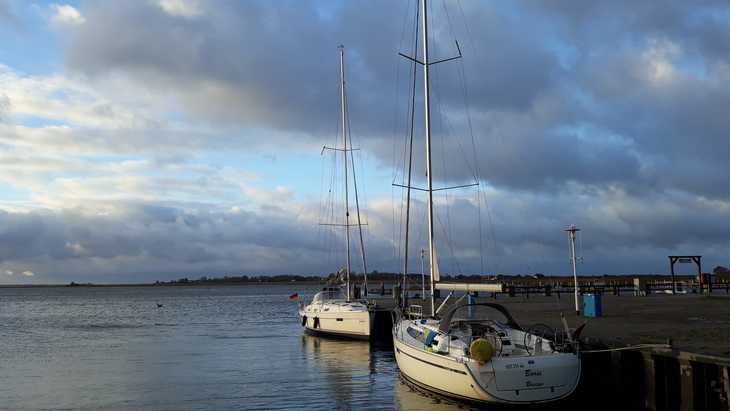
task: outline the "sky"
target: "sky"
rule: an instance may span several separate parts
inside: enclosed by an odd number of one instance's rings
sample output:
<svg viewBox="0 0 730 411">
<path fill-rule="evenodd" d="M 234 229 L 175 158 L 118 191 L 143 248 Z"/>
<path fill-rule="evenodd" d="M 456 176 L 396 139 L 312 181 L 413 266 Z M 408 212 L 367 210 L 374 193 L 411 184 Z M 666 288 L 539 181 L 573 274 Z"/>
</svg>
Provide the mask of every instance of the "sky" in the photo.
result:
<svg viewBox="0 0 730 411">
<path fill-rule="evenodd" d="M 287 274 L 326 275 L 344 265 L 343 230 L 322 224 L 343 222 L 341 155 L 321 147 L 341 144 L 338 45 L 344 45 L 348 110 L 363 228 L 368 270 L 399 271 L 403 263 L 403 200 L 404 167 L 410 120 L 412 64 L 397 53 L 414 55 L 415 0 L 291 1 L 245 1 L 165 0 L 44 2 L 0 0 L 0 283 L 141 282 L 203 276 Z M 567 274 L 570 270 L 566 226 L 580 226 L 579 272 L 589 274 L 668 273 L 668 255 L 703 255 L 703 270 L 730 263 L 730 85 L 730 4 L 725 1 L 510 1 L 433 0 L 430 4 L 430 52 L 433 60 L 457 55 L 456 40 L 463 58 L 431 66 L 434 186 L 479 185 L 435 193 L 435 236 L 442 272 L 453 274 Z M 413 186 L 424 187 L 422 75 L 415 74 Z M 418 250 L 426 244 L 424 195 L 416 190 L 412 201 L 410 271 L 419 272 Z M 353 270 L 362 271 L 357 230 L 353 229 Z M 694 273 L 693 266 L 681 265 L 678 273 Z"/>
</svg>

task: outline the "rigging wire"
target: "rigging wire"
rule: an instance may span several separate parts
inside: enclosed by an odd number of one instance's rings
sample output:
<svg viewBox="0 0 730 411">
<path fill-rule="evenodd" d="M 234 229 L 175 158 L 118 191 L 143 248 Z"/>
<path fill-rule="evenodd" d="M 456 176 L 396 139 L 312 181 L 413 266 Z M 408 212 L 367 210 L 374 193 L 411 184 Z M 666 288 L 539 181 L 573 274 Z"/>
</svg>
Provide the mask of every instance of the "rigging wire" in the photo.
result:
<svg viewBox="0 0 730 411">
<path fill-rule="evenodd" d="M 353 182 L 356 206 L 357 223 L 358 227 L 360 242 L 360 252 L 362 260 L 364 285 L 365 291 L 365 296 L 367 296 L 367 266 L 364 246 L 363 231 L 361 219 L 357 181 L 355 173 L 354 157 L 353 150 L 350 118 L 349 115 L 349 108 L 347 94 L 345 92 L 345 108 L 347 123 L 346 125 L 347 129 L 346 135 L 350 143 L 350 153 L 352 173 L 352 178 Z M 347 151 L 345 151 L 343 155 L 347 156 Z"/>
<path fill-rule="evenodd" d="M 400 229 L 400 225 L 396 218 L 395 186 L 391 186 L 391 234 L 393 249 L 392 248 L 393 255 L 392 256 L 395 261 L 398 261 L 399 257 L 400 248 L 398 244 L 396 230 Z M 393 111 L 394 115 L 393 120 L 393 134 L 398 135 L 399 113 L 398 107 L 400 107 L 399 101 L 400 79 L 400 67 L 396 59 L 395 69 L 396 77 L 394 92 L 395 109 Z M 410 5 L 407 5 L 402 26 L 399 48 L 402 48 L 406 33 L 406 29 L 409 25 L 408 23 L 410 16 Z M 396 145 L 392 144 L 392 159 L 393 181 L 396 181 L 399 168 L 396 153 Z"/>
<path fill-rule="evenodd" d="M 435 117 L 442 132 L 442 134 L 439 140 L 442 156 L 441 154 L 442 171 L 444 175 L 444 181 L 449 181 L 449 168 L 447 167 L 445 141 L 450 135 L 449 131 L 450 126 L 443 112 L 439 86 L 439 71 L 434 71 L 435 104 L 438 115 Z M 449 190 L 444 190 L 443 196 L 445 200 L 444 209 L 446 224 L 443 223 L 440 216 L 436 214 L 440 227 L 444 233 L 444 238 L 450 254 L 450 258 L 456 267 L 456 272 L 463 274 L 462 269 L 455 252 L 453 237 L 453 225 L 451 217 L 451 205 L 452 201 L 449 194 Z M 434 52 L 436 52 L 438 45 L 434 43 Z"/>
<path fill-rule="evenodd" d="M 325 165 L 324 161 L 321 162 L 321 174 L 320 209 L 318 219 L 318 223 L 334 221 L 334 204 L 336 196 L 336 187 L 335 182 L 337 178 L 336 156 L 333 156 L 331 169 L 333 172 L 330 177 L 327 191 L 326 200 L 324 195 Z M 327 250 L 326 259 L 327 266 L 333 266 L 339 258 L 337 254 L 338 249 L 333 246 L 336 242 L 336 236 L 332 228 L 328 226 L 319 225 L 318 232 L 320 236 L 325 250 Z M 339 120 L 336 120 L 333 129 L 335 147 L 339 140 L 340 124 Z M 338 80 L 337 93 L 339 99 L 340 83 Z"/>
<path fill-rule="evenodd" d="M 415 109 L 416 81 L 417 74 L 414 62 L 414 67 L 412 71 L 409 71 L 409 95 L 411 102 L 408 108 L 407 116 L 410 120 L 406 126 L 406 132 L 404 133 L 403 154 L 402 164 L 404 165 L 404 169 L 402 179 L 405 179 L 406 173 L 405 165 L 408 164 L 408 169 L 410 170 L 410 166 L 412 157 L 412 139 L 414 123 Z M 401 189 L 400 213 L 398 247 L 398 257 L 401 258 L 401 251 L 403 254 L 404 262 L 407 257 L 407 251 L 405 247 L 407 244 L 408 232 L 403 232 L 409 230 L 408 224 L 409 210 L 408 208 L 409 204 L 410 191 L 405 192 Z M 413 54 L 417 57 L 418 50 L 417 43 L 420 11 L 418 5 L 418 1 L 415 1 L 415 15 L 413 29 L 411 33 L 414 39 L 413 48 Z M 406 290 L 406 283 L 404 278 L 403 289 Z M 408 177 L 410 180 L 410 172 L 408 170 Z M 407 224 L 402 224 L 405 218 Z M 401 181 L 402 185 L 406 181 Z M 406 185 L 410 186 L 410 182 Z"/>
<path fill-rule="evenodd" d="M 478 190 L 480 201 L 483 201 L 487 217 L 487 222 L 490 238 L 492 242 L 492 246 L 496 252 L 497 244 L 497 240 L 493 222 L 492 214 L 490 204 L 487 200 L 486 190 L 478 186 Z M 474 41 L 474 37 L 471 30 L 465 13 L 460 0 L 456 0 L 457 7 L 460 13 L 467 36 L 469 47 L 477 57 L 479 49 L 475 47 Z M 473 152 L 475 156 L 475 163 L 477 175 L 481 180 L 481 175 L 478 166 L 478 161 L 476 161 L 476 154 L 473 127 L 470 114 L 467 117 L 472 143 Z M 460 66 L 462 74 L 462 86 L 464 91 L 465 101 L 467 105 L 467 113 L 471 112 L 468 106 L 468 94 L 466 86 L 466 73 L 464 67 Z M 493 268 L 495 272 L 499 270 L 499 261 L 495 259 Z M 481 225 L 481 213 L 479 222 Z"/>
<path fill-rule="evenodd" d="M 406 210 L 405 231 L 404 258 L 403 272 L 404 278 L 404 290 L 405 290 L 408 272 L 409 233 L 411 193 L 413 153 L 413 144 L 415 125 L 415 108 L 417 65 L 415 61 L 411 63 L 413 68 L 412 75 L 412 84 L 410 125 L 408 149 L 406 201 L 405 206 Z M 413 48 L 415 57 L 418 50 L 418 33 L 420 12 L 417 9 L 416 13 L 414 33 L 414 43 Z"/>
<path fill-rule="evenodd" d="M 481 178 L 478 161 L 472 121 L 470 113 L 470 108 L 468 102 L 468 92 L 466 86 L 466 79 L 465 66 L 462 61 L 457 62 L 458 72 L 458 78 L 460 81 L 464 106 L 466 113 L 467 123 L 472 147 L 473 163 L 472 173 L 477 184 L 475 192 L 476 196 L 477 219 L 478 223 L 477 230 L 478 230 L 479 246 L 480 274 L 484 274 L 484 253 L 483 230 L 481 212 L 480 194 L 482 190 L 480 184 Z M 451 17 L 444 1 L 443 7 L 451 33 L 455 38 Z M 465 159 L 468 158 L 463 152 L 463 148 L 460 141 L 458 145 Z"/>
</svg>

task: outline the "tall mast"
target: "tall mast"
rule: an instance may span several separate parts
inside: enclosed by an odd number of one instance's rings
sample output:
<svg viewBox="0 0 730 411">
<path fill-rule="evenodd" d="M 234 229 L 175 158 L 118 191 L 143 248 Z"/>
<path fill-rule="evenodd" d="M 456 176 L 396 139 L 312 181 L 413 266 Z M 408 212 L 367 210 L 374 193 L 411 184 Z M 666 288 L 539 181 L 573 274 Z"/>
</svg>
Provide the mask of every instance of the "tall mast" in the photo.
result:
<svg viewBox="0 0 730 411">
<path fill-rule="evenodd" d="M 346 110 L 345 103 L 345 88 L 344 65 L 344 46 L 339 45 L 340 57 L 340 76 L 341 84 L 340 88 L 341 94 L 341 113 L 342 125 L 343 143 L 344 165 L 344 200 L 345 222 L 345 234 L 346 256 L 347 263 L 346 268 L 346 280 L 347 292 L 346 297 L 349 302 L 351 298 L 350 281 L 351 264 L 350 245 L 349 214 L 348 183 L 348 159 L 347 136 Z"/>
<path fill-rule="evenodd" d="M 424 89 L 425 114 L 424 112 L 425 125 L 426 157 L 427 185 L 428 228 L 429 236 L 429 260 L 431 280 L 431 300 L 432 316 L 435 316 L 434 280 L 436 271 L 436 255 L 434 246 L 433 207 L 432 172 L 430 121 L 429 71 L 428 32 L 427 5 L 427 0 L 422 0 L 423 49 Z"/>
</svg>

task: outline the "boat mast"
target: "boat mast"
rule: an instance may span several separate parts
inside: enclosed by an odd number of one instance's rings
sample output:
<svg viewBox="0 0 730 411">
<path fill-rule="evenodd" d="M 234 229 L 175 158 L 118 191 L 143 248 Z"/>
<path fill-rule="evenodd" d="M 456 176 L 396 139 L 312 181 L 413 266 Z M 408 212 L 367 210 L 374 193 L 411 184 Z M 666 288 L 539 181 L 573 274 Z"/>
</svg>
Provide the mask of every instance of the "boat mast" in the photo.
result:
<svg viewBox="0 0 730 411">
<path fill-rule="evenodd" d="M 433 207 L 431 146 L 430 119 L 429 75 L 428 31 L 427 6 L 427 0 L 422 0 L 423 48 L 424 89 L 425 114 L 424 112 L 425 125 L 426 157 L 427 187 L 428 227 L 429 237 L 429 260 L 431 280 L 431 306 L 432 310 L 431 315 L 435 316 L 434 280 L 436 271 L 436 255 L 434 246 Z"/>
<path fill-rule="evenodd" d="M 346 281 L 347 291 L 346 295 L 347 301 L 351 301 L 350 278 L 351 266 L 350 243 L 349 216 L 348 181 L 348 160 L 347 137 L 346 109 L 345 104 L 345 88 L 344 65 L 344 45 L 339 45 L 340 57 L 340 78 L 341 84 L 340 88 L 341 100 L 341 113 L 342 125 L 343 143 L 344 165 L 344 198 L 345 224 L 345 235 L 346 257 L 347 262 L 346 267 Z"/>
</svg>

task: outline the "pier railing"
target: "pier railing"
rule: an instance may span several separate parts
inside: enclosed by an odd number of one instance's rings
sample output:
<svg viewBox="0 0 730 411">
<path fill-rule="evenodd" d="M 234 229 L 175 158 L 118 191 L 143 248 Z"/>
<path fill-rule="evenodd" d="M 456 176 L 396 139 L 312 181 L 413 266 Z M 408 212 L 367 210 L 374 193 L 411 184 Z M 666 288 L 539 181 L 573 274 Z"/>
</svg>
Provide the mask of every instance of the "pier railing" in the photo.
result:
<svg viewBox="0 0 730 411">
<path fill-rule="evenodd" d="M 730 281 L 719 280 L 709 283 L 702 283 L 698 281 L 688 280 L 678 281 L 673 284 L 671 280 L 648 280 L 637 283 L 630 280 L 607 280 L 603 281 L 589 280 L 579 280 L 578 288 L 579 294 L 592 293 L 609 294 L 618 296 L 627 295 L 673 294 L 676 284 L 676 292 L 682 294 L 706 294 L 719 293 L 730 294 Z M 526 298 L 536 295 L 555 296 L 559 298 L 564 295 L 572 296 L 575 288 L 572 282 L 548 281 L 517 282 L 513 281 L 499 283 L 503 291 L 481 292 L 480 295 L 496 297 L 500 295 L 507 295 L 511 297 L 520 296 Z"/>
</svg>

